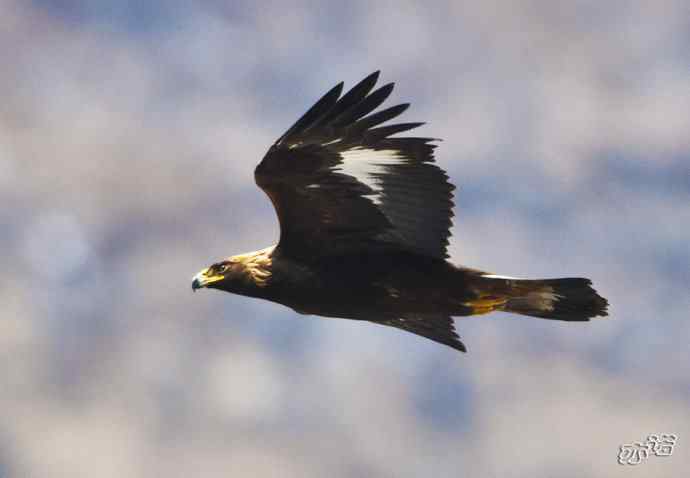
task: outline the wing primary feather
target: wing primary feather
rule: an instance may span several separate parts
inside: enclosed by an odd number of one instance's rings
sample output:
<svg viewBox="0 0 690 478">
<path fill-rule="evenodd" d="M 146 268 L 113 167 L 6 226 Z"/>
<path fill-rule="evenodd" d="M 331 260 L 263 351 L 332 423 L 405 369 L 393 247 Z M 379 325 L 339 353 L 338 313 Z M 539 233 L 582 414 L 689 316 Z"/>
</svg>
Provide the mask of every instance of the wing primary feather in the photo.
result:
<svg viewBox="0 0 690 478">
<path fill-rule="evenodd" d="M 374 87 L 379 78 L 380 71 L 375 71 L 357 84 L 338 100 L 337 104 L 333 107 L 329 113 L 322 117 L 314 127 L 322 125 L 328 125 L 329 122 L 344 112 L 361 102 L 369 93 Z"/>
<path fill-rule="evenodd" d="M 403 123 L 386 126 L 372 129 L 366 132 L 366 137 L 368 141 L 375 142 L 381 139 L 385 138 L 394 134 L 406 131 L 419 127 L 425 124 L 424 122 L 412 122 L 410 123 Z"/>
<path fill-rule="evenodd" d="M 356 121 L 360 118 L 366 115 L 382 104 L 392 92 L 395 83 L 389 83 L 377 89 L 357 104 L 354 105 L 346 111 L 333 120 L 334 127 L 344 127 Z"/>
<path fill-rule="evenodd" d="M 390 120 L 398 116 L 408 109 L 410 105 L 409 103 L 405 103 L 396 105 L 365 117 L 356 122 L 354 128 L 358 131 L 363 131 Z"/>
<path fill-rule="evenodd" d="M 291 127 L 287 131 L 275 144 L 280 144 L 288 139 L 293 135 L 306 129 L 317 121 L 324 115 L 331 111 L 333 107 L 337 104 L 338 99 L 341 95 L 344 83 L 340 82 L 330 90 L 322 97 Z"/>
</svg>

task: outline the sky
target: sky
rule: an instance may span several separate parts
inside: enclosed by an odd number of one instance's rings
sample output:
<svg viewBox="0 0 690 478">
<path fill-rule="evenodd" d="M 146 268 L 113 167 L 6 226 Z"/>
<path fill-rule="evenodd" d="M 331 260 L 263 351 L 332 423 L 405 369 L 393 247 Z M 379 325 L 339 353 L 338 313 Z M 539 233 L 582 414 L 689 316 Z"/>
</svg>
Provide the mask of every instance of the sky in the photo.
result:
<svg viewBox="0 0 690 478">
<path fill-rule="evenodd" d="M 690 247 L 690 8 L 686 0 L 634 1 L 339 2 L 101 1 L 0 0 L 0 250 L 0 477 L 147 477 L 152 476 L 353 477 L 464 476 L 539 477 L 682 476 L 690 459 Z M 213 291 L 191 292 L 191 276 L 218 259 L 274 244 L 280 232 L 270 203 L 253 182 L 253 169 L 270 145 L 317 99 L 340 80 L 350 86 L 379 68 L 382 82 L 397 82 L 389 104 L 412 102 L 403 121 L 427 121 L 418 132 L 443 139 L 435 156 L 457 187 L 451 261 L 504 275 L 535 277 L 588 276 L 610 303 L 610 317 L 585 323 L 561 323 L 499 313 L 455 320 L 469 353 L 463 354 L 416 336 L 373 324 L 301 316 L 279 305 Z M 672 457 L 653 456 L 636 466 L 616 463 L 620 447 L 665 432 L 680 436 Z"/>
</svg>

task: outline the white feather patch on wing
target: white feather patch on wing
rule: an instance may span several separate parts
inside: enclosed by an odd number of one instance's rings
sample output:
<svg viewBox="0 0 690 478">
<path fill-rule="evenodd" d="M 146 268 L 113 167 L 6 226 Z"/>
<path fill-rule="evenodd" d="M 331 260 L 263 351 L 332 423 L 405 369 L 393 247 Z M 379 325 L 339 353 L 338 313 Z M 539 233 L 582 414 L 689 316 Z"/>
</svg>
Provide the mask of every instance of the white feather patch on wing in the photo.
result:
<svg viewBox="0 0 690 478">
<path fill-rule="evenodd" d="M 405 163 L 405 158 L 396 150 L 376 150 L 358 147 L 340 153 L 342 158 L 342 162 L 335 170 L 356 178 L 356 179 L 372 189 L 376 193 L 364 196 L 377 205 L 381 205 L 380 195 L 383 191 L 380 178 L 375 176 L 386 173 L 386 166 L 388 166 Z"/>
</svg>

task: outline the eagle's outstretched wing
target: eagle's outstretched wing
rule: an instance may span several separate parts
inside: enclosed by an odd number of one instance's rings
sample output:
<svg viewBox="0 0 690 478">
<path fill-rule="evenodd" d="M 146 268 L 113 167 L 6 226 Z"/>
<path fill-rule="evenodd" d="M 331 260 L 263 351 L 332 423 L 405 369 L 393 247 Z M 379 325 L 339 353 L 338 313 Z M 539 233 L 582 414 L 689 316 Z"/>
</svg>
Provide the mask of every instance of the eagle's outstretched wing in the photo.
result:
<svg viewBox="0 0 690 478">
<path fill-rule="evenodd" d="M 409 251 L 436 258 L 445 258 L 452 215 L 452 186 L 443 170 L 433 164 L 434 139 L 413 137 L 401 138 L 392 135 L 418 127 L 424 123 L 407 123 L 379 126 L 401 114 L 410 104 L 398 105 L 370 114 L 383 103 L 393 89 L 392 82 L 373 91 L 380 72 L 374 72 L 341 97 L 342 82 L 330 90 L 272 146 L 255 171 L 256 182 L 269 196 L 277 212 L 281 229 L 279 248 L 291 256 L 306 260 L 315 260 L 322 256 L 381 249 Z"/>
<path fill-rule="evenodd" d="M 453 319 L 449 315 L 443 314 L 409 314 L 402 317 L 392 319 L 374 320 L 373 322 L 398 328 L 427 338 L 434 341 L 448 346 L 462 352 L 468 351 L 455 330 Z"/>
</svg>

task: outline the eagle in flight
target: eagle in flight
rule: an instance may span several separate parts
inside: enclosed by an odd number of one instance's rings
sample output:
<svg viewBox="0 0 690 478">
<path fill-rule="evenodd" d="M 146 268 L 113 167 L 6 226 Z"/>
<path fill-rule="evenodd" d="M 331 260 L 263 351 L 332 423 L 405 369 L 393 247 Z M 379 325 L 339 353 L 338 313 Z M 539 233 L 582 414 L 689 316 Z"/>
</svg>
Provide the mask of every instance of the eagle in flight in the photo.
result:
<svg viewBox="0 0 690 478">
<path fill-rule="evenodd" d="M 193 276 L 192 289 L 211 288 L 280 303 L 302 314 L 370 321 L 408 331 L 464 352 L 466 348 L 455 331 L 452 318 L 501 311 L 541 318 L 568 321 L 586 321 L 595 316 L 607 316 L 607 300 L 598 295 L 587 278 L 567 278 L 536 280 L 519 279 L 454 265 L 447 260 L 453 202 L 453 185 L 449 183 L 447 174 L 434 163 L 435 138 L 396 136 L 424 123 L 383 124 L 399 116 L 410 106 L 405 103 L 376 111 L 394 89 L 392 83 L 374 89 L 380 74 L 377 70 L 342 96 L 343 82 L 331 89 L 273 144 L 255 170 L 255 182 L 271 199 L 280 223 L 279 244 L 254 252 L 232 256 L 215 263 Z"/>
</svg>

